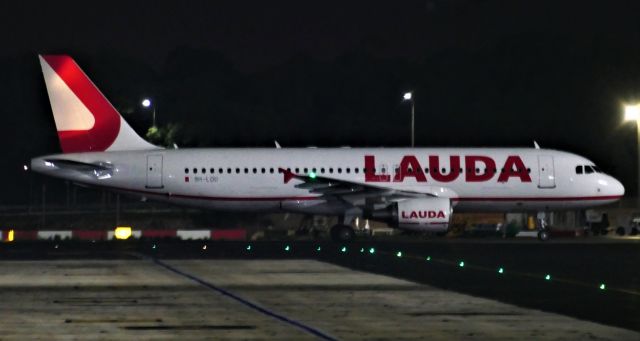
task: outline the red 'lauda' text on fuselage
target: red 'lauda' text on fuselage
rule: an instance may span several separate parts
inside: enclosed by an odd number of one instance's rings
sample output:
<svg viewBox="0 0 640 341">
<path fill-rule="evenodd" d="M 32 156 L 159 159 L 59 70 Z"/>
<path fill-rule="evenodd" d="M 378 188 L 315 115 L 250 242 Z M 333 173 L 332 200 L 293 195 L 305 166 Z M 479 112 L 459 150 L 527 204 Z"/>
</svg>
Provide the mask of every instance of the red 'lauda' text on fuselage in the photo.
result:
<svg viewBox="0 0 640 341">
<path fill-rule="evenodd" d="M 417 211 L 409 211 L 411 212 L 403 211 L 401 213 L 401 217 L 404 219 L 416 219 L 437 218 L 446 218 L 446 217 L 443 211 L 436 211 L 428 210 L 430 211 L 424 210 L 421 210 Z"/>
<path fill-rule="evenodd" d="M 490 180 L 497 174 L 499 174 L 497 182 L 508 182 L 512 177 L 517 178 L 522 182 L 531 182 L 531 178 L 528 171 L 521 158 L 517 155 L 509 155 L 501 168 L 496 168 L 496 163 L 491 157 L 476 155 L 469 155 L 464 156 L 465 176 L 464 180 L 467 182 L 485 182 Z M 392 179 L 391 175 L 389 171 L 383 172 L 379 169 L 376 169 L 375 155 L 365 155 L 365 182 L 403 182 L 408 176 L 413 178 L 418 182 L 427 182 L 425 170 L 414 155 L 407 155 L 403 157 Z M 439 156 L 431 154 L 428 158 L 429 164 L 428 173 L 432 179 L 438 182 L 451 182 L 455 180 L 460 176 L 461 164 L 461 156 L 455 155 L 449 156 L 449 171 L 445 174 L 441 170 Z"/>
</svg>

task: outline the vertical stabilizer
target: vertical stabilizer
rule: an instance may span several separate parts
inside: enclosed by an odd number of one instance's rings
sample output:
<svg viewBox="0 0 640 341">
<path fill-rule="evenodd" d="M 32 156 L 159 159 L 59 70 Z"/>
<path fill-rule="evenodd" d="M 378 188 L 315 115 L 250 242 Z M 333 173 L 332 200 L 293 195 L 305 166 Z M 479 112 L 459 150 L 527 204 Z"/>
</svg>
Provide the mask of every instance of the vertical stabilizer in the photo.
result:
<svg viewBox="0 0 640 341">
<path fill-rule="evenodd" d="M 93 151 L 112 151 L 158 149 L 159 148 L 142 139 L 127 123 L 118 112 L 80 68 L 71 57 L 64 55 L 40 55 L 39 58 L 61 146 L 64 153 L 86 152 Z"/>
</svg>

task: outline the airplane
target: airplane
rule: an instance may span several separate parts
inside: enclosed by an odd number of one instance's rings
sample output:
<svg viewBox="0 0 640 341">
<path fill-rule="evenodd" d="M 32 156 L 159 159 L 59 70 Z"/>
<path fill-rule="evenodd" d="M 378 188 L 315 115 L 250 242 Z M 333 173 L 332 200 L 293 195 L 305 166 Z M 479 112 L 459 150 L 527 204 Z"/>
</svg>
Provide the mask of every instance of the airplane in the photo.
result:
<svg viewBox="0 0 640 341">
<path fill-rule="evenodd" d="M 568 152 L 537 148 L 222 148 L 166 149 L 150 144 L 136 133 L 69 55 L 40 55 L 39 59 L 63 153 L 33 158 L 31 164 L 32 171 L 86 185 L 164 202 L 216 210 L 282 212 L 337 216 L 340 222 L 329 230 L 333 240 L 352 241 L 356 235 L 350 224 L 358 217 L 384 222 L 395 228 L 419 231 L 445 232 L 449 229 L 453 212 L 537 212 L 543 214 L 549 210 L 581 209 L 614 202 L 624 196 L 624 186 L 613 177 L 604 173 L 588 159 Z M 539 226 L 538 238 L 545 241 L 550 235 L 544 223 Z"/>
</svg>

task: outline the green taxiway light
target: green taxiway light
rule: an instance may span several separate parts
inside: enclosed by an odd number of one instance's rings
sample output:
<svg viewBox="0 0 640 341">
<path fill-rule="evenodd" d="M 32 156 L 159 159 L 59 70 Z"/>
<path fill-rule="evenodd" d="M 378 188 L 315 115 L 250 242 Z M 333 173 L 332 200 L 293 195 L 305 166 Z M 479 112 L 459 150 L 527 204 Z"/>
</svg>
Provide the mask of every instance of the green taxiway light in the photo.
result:
<svg viewBox="0 0 640 341">
<path fill-rule="evenodd" d="M 347 251 L 347 249 L 344 245 L 341 250 L 342 253 L 343 251 L 343 253 Z"/>
<path fill-rule="evenodd" d="M 552 275 L 548 274 L 545 276 L 545 280 L 549 281 L 550 279 L 551 281 L 551 276 Z"/>
<path fill-rule="evenodd" d="M 460 266 L 458 267 L 464 267 L 465 266 L 465 262 L 464 261 L 460 261 L 458 265 Z"/>
<path fill-rule="evenodd" d="M 363 253 L 364 252 L 364 248 L 361 248 L 360 251 L 360 253 Z"/>
<path fill-rule="evenodd" d="M 599 287 L 600 290 L 604 290 L 606 289 L 606 285 L 603 283 L 601 283 Z"/>
<path fill-rule="evenodd" d="M 290 251 L 290 246 L 288 245 L 285 246 L 285 251 L 288 251 L 286 252 Z"/>
<path fill-rule="evenodd" d="M 252 249 L 251 245 L 248 245 L 246 248 L 247 251 L 250 251 Z"/>
<path fill-rule="evenodd" d="M 402 252 L 400 251 L 398 251 L 396 255 L 396 256 L 400 258 L 401 256 L 402 258 Z"/>
<path fill-rule="evenodd" d="M 498 271 L 499 274 L 503 274 L 504 272 L 504 270 L 501 266 L 498 270 Z"/>
<path fill-rule="evenodd" d="M 317 252 L 320 252 L 321 251 L 321 247 L 319 245 L 316 249 Z"/>
<path fill-rule="evenodd" d="M 374 249 L 373 247 L 369 249 L 369 253 L 372 254 L 376 253 L 375 252 L 375 247 Z"/>
<path fill-rule="evenodd" d="M 317 176 L 318 175 L 314 172 L 310 172 L 309 171 L 308 176 L 311 179 L 315 179 Z"/>
<path fill-rule="evenodd" d="M 157 245 L 155 244 L 153 244 L 152 249 L 156 249 L 157 247 Z"/>
<path fill-rule="evenodd" d="M 429 256 L 427 256 L 426 259 L 426 261 L 431 261 L 431 257 Z"/>
</svg>

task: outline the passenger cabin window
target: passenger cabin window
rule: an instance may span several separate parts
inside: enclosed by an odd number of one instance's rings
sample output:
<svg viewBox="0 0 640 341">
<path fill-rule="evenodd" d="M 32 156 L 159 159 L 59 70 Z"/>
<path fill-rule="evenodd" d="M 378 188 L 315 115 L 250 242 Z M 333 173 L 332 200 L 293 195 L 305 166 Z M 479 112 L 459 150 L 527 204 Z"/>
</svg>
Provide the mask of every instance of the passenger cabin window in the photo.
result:
<svg viewBox="0 0 640 341">
<path fill-rule="evenodd" d="M 579 165 L 581 166 L 576 166 L 576 174 L 583 174 L 583 166 Z"/>
</svg>

